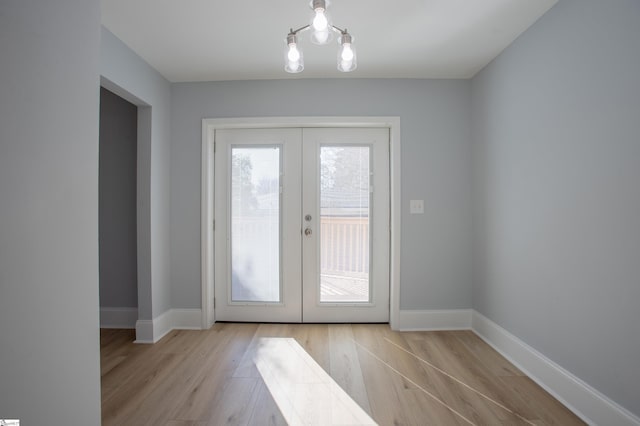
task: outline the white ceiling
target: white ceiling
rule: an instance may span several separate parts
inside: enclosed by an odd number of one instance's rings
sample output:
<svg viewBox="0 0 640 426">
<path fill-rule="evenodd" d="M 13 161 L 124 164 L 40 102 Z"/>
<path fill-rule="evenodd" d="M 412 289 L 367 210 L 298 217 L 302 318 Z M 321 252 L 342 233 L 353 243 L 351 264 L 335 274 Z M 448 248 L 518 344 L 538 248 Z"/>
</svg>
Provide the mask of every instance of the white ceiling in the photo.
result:
<svg viewBox="0 0 640 426">
<path fill-rule="evenodd" d="M 334 25 L 345 28 L 353 35 L 358 57 L 358 70 L 344 75 L 336 70 L 337 44 L 318 46 L 311 44 L 308 32 L 302 34 L 299 44 L 304 53 L 305 71 L 295 75 L 285 73 L 283 66 L 284 40 L 290 28 L 298 28 L 307 24 L 312 18 L 308 0 L 102 0 L 102 23 L 113 33 L 171 82 L 261 79 L 354 77 L 359 78 L 471 78 L 558 1 L 550 0 L 333 0 L 328 9 Z"/>
</svg>

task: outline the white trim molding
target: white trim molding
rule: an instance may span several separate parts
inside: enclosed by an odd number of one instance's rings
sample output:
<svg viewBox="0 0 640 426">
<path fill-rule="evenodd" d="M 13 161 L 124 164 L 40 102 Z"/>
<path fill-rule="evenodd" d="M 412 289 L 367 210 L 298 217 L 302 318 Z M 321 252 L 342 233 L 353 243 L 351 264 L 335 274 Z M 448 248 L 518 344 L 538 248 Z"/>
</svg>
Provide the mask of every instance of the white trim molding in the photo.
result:
<svg viewBox="0 0 640 426">
<path fill-rule="evenodd" d="M 202 316 L 201 320 L 202 328 L 207 329 L 216 321 L 213 303 L 214 295 L 214 275 L 213 252 L 214 248 L 213 221 L 213 166 L 214 138 L 216 129 L 287 128 L 304 127 L 344 128 L 348 127 L 357 128 L 388 128 L 390 136 L 390 199 L 391 203 L 390 218 L 390 317 L 389 321 L 392 329 L 396 330 L 400 329 L 399 305 L 400 287 L 401 208 L 401 154 L 400 117 L 394 116 L 366 117 L 262 117 L 202 119 L 201 178 L 201 258 Z"/>
<path fill-rule="evenodd" d="M 602 394 L 506 330 L 474 310 L 472 320 L 472 330 L 481 338 L 537 383 L 588 424 L 597 425 L 636 426 L 640 425 L 640 418 L 619 405 Z"/>
<path fill-rule="evenodd" d="M 152 320 L 138 320 L 136 323 L 136 338 L 135 343 L 155 343 L 171 331 L 177 329 L 183 329 L 202 330 L 202 313 L 200 309 L 170 309 Z"/>
<path fill-rule="evenodd" d="M 134 307 L 100 307 L 100 328 L 117 329 L 134 329 L 138 318 L 138 309 Z"/>
<path fill-rule="evenodd" d="M 472 319 L 472 309 L 456 309 L 454 310 L 399 310 L 397 331 L 426 331 L 449 330 L 466 330 L 471 329 Z"/>
</svg>

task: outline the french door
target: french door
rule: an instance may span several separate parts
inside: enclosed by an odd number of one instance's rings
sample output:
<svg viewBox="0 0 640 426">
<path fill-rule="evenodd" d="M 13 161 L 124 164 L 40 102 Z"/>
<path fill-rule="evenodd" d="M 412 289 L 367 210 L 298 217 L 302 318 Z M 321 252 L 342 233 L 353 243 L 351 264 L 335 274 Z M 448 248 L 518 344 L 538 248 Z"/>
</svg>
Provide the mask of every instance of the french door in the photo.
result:
<svg viewBox="0 0 640 426">
<path fill-rule="evenodd" d="M 283 129 L 247 129 L 215 130 L 215 316 L 217 321 L 297 322 L 388 322 L 389 315 L 389 129 L 352 129 L 287 128 Z"/>
</svg>

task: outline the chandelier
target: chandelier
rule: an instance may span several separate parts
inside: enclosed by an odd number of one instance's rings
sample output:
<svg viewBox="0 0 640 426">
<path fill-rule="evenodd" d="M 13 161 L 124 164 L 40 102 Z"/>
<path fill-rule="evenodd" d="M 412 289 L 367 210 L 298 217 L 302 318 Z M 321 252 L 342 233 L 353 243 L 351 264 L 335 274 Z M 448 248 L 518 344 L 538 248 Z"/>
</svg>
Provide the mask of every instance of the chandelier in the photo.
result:
<svg viewBox="0 0 640 426">
<path fill-rule="evenodd" d="M 291 29 L 286 38 L 286 44 L 284 54 L 285 58 L 285 71 L 289 73 L 298 73 L 304 70 L 304 65 L 303 54 L 298 45 L 298 34 L 307 30 L 311 30 L 311 42 L 317 45 L 325 45 L 331 42 L 333 37 L 334 33 L 339 33 L 338 39 L 339 49 L 337 59 L 337 67 L 340 72 L 350 72 L 356 69 L 357 66 L 355 49 L 353 45 L 353 37 L 348 33 L 346 29 L 341 29 L 333 25 L 327 12 L 328 0 L 311 0 L 310 5 L 313 11 L 313 15 L 311 23 L 295 30 Z"/>
</svg>

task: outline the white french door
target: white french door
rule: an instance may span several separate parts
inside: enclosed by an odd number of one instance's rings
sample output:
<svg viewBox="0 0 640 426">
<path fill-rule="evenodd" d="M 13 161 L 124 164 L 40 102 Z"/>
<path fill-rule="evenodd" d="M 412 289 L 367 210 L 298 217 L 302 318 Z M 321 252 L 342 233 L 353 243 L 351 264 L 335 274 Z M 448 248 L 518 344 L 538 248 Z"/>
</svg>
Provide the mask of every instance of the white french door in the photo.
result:
<svg viewBox="0 0 640 426">
<path fill-rule="evenodd" d="M 301 322 L 302 294 L 301 281 L 302 255 L 300 245 L 301 207 L 300 199 L 301 187 L 301 129 L 253 129 L 249 130 L 215 130 L 215 220 L 214 224 L 215 280 L 215 315 L 217 321 Z"/>
<path fill-rule="evenodd" d="M 389 316 L 389 129 L 345 129 L 288 128 L 284 129 L 249 129 L 215 130 L 215 315 L 217 321 L 302 322 L 388 322 Z"/>
<path fill-rule="evenodd" d="M 389 322 L 389 136 L 388 129 L 303 129 L 303 175 L 302 179 L 303 241 L 303 322 Z"/>
</svg>

